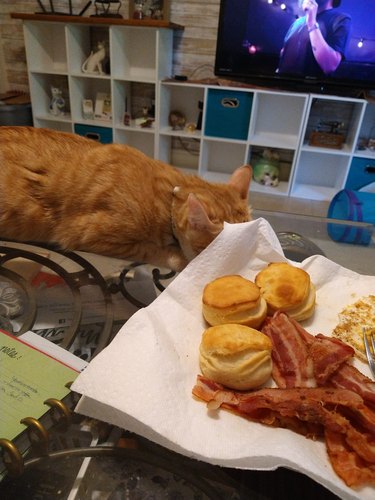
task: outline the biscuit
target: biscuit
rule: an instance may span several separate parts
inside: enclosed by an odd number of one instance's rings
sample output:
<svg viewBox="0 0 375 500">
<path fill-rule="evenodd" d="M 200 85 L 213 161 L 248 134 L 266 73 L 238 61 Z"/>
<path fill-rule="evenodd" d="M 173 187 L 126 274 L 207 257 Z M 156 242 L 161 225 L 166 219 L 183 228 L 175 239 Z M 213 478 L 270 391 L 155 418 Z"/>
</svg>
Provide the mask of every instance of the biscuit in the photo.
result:
<svg viewBox="0 0 375 500">
<path fill-rule="evenodd" d="M 252 328 L 243 325 L 233 324 L 225 324 L 210 327 L 204 331 L 200 346 L 199 361 L 203 375 L 232 389 L 239 390 L 248 390 L 261 386 L 270 378 L 272 370 L 272 361 L 271 356 L 272 342 L 266 335 Z"/>
<path fill-rule="evenodd" d="M 267 312 L 267 306 L 266 302 L 261 296 L 259 287 L 253 282 L 238 275 L 225 275 L 214 280 L 207 284 L 203 290 L 202 303 L 202 309 L 203 315 L 207 322 L 212 326 L 228 323 L 236 323 L 249 326 L 253 328 L 259 327 L 265 319 Z"/>
<path fill-rule="evenodd" d="M 305 271 L 286 262 L 269 263 L 268 266 L 260 271 L 255 278 L 255 282 L 260 288 L 262 297 L 267 301 L 267 314 L 272 315 L 277 311 L 281 311 L 285 312 L 291 317 L 298 321 L 304 320 L 310 317 L 313 313 L 315 309 L 316 297 L 316 290 L 314 285 L 311 281 L 309 274 Z"/>
<path fill-rule="evenodd" d="M 302 321 L 307 319 L 312 316 L 315 309 L 316 299 L 316 290 L 314 284 L 310 283 L 309 293 L 305 301 L 301 305 L 287 311 L 288 316 L 298 321 Z"/>
<path fill-rule="evenodd" d="M 286 311 L 300 305 L 306 299 L 309 292 L 310 280 L 308 273 L 301 269 L 293 266 L 285 262 L 278 262 L 276 263 L 271 263 L 256 275 L 255 282 L 261 290 L 262 295 L 273 310 L 279 310 Z"/>
</svg>

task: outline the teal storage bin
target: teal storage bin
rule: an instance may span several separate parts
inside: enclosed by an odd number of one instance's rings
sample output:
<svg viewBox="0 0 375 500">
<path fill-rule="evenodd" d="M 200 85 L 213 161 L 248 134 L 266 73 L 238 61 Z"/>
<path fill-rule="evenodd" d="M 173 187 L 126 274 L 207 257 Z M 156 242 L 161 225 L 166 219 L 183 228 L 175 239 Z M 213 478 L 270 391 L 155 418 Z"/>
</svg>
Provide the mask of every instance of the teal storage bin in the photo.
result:
<svg viewBox="0 0 375 500">
<path fill-rule="evenodd" d="M 208 136 L 242 140 L 246 140 L 248 136 L 248 131 L 251 112 L 253 99 L 253 94 L 249 92 L 220 89 L 209 89 L 208 94 L 204 133 Z"/>
<path fill-rule="evenodd" d="M 337 193 L 331 202 L 328 211 L 328 218 L 342 220 L 357 222 L 365 222 L 375 225 L 375 194 L 357 191 L 347 190 L 346 189 Z M 350 225 L 329 223 L 327 228 L 329 236 L 335 241 L 356 244 L 369 245 L 373 231 L 369 230 L 364 227 L 357 227 Z"/>
<path fill-rule="evenodd" d="M 83 136 L 87 138 L 95 140 L 104 144 L 108 144 L 113 142 L 113 134 L 111 128 L 96 126 L 81 124 L 75 124 L 74 129 L 75 133 Z"/>
<path fill-rule="evenodd" d="M 372 183 L 375 182 L 375 160 L 371 160 L 364 158 L 354 157 L 351 164 L 347 180 L 345 185 L 345 189 L 352 190 L 354 191 L 359 190 Z"/>
</svg>

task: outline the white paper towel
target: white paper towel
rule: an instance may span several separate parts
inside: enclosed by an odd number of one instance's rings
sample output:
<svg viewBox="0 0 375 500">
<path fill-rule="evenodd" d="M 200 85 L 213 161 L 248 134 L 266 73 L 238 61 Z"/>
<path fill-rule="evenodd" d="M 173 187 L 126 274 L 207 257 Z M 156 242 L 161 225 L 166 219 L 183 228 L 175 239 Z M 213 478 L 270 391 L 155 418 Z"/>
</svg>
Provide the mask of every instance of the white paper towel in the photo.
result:
<svg viewBox="0 0 375 500">
<path fill-rule="evenodd" d="M 357 492 L 346 487 L 331 468 L 323 442 L 314 442 L 285 429 L 275 429 L 251 422 L 225 411 L 208 412 L 205 403 L 194 400 L 191 392 L 199 372 L 198 352 L 202 333 L 206 327 L 201 310 L 202 290 L 206 283 L 225 274 L 239 274 L 253 280 L 258 271 L 270 262 L 286 260 L 276 235 L 267 221 L 258 219 L 249 223 L 226 225 L 223 231 L 210 246 L 188 265 L 152 304 L 134 314 L 107 348 L 95 358 L 73 384 L 72 389 L 84 395 L 77 408 L 78 412 L 113 424 L 136 433 L 177 452 L 218 465 L 248 469 L 268 470 L 283 466 L 302 472 L 324 485 L 342 498 L 374 499 L 374 488 L 364 488 Z M 338 312 L 346 305 L 375 291 L 375 276 L 362 276 L 343 268 L 322 256 L 314 256 L 297 265 L 308 271 L 317 289 L 317 303 L 314 317 L 302 324 L 312 334 L 323 333 L 329 335 L 338 321 Z M 370 375 L 366 364 L 357 361 L 357 365 L 366 375 Z"/>
</svg>

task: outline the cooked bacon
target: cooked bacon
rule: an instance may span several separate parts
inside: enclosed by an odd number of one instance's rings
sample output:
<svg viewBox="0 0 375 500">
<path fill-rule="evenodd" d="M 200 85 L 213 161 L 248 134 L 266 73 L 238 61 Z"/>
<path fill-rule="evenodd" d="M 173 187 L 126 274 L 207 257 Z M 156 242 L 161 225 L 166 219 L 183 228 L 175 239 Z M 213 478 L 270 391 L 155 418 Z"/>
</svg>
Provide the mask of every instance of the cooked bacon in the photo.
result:
<svg viewBox="0 0 375 500">
<path fill-rule="evenodd" d="M 368 463 L 360 457 L 351 449 L 349 447 L 342 434 L 326 429 L 325 434 L 325 440 L 328 454 L 333 467 L 338 476 L 350 487 L 358 487 L 367 484 L 375 484 L 375 465 Z"/>
<path fill-rule="evenodd" d="M 192 391 L 195 396 L 209 403 L 211 409 L 220 407 L 232 410 L 234 412 L 269 425 L 273 425 L 278 417 L 296 418 L 302 421 L 325 426 L 337 432 L 357 434 L 357 432 L 346 417 L 339 413 L 338 409 L 344 409 L 353 410 L 359 413 L 363 410 L 364 406 L 362 398 L 351 391 L 343 389 L 323 388 L 297 388 L 289 389 L 269 388 L 246 392 L 239 392 L 227 390 L 224 386 L 202 376 L 198 375 L 196 384 Z"/>
<path fill-rule="evenodd" d="M 198 374 L 197 380 L 192 392 L 197 397 L 207 402 L 209 408 L 220 408 L 228 409 L 242 416 L 267 425 L 285 427 L 303 434 L 311 438 L 318 438 L 324 428 L 324 433 L 328 438 L 329 455 L 332 465 L 340 477 L 350 486 L 357 486 L 373 481 L 375 469 L 375 432 L 363 432 L 360 424 L 359 428 L 356 419 L 352 420 L 351 416 L 359 416 L 369 411 L 364 404 L 362 398 L 351 390 L 331 388 L 294 388 L 290 389 L 270 388 L 247 392 L 237 392 L 228 390 L 223 386 Z"/>
<path fill-rule="evenodd" d="M 336 412 L 338 408 L 346 408 L 353 411 L 360 412 L 365 408 L 362 398 L 353 392 L 345 389 L 325 388 L 295 388 L 291 389 L 269 388 L 241 392 L 228 390 L 224 386 L 198 374 L 197 380 L 192 392 L 197 397 L 207 402 L 216 401 L 221 407 L 235 410 L 236 413 L 240 413 L 251 418 L 260 410 L 266 409 L 271 410 L 283 416 L 294 417 L 304 420 L 327 425 L 336 431 L 344 430 L 346 418 Z"/>
<path fill-rule="evenodd" d="M 369 406 L 375 409 L 375 382 L 364 375 L 352 365 L 346 363 L 329 378 L 328 385 L 333 387 L 350 389 L 360 395 Z"/>
<path fill-rule="evenodd" d="M 314 368 L 314 375 L 318 386 L 324 386 L 329 378 L 347 361 L 354 357 L 354 349 L 350 346 L 335 338 L 327 337 L 321 334 L 319 334 L 313 337 L 313 341 L 309 346 L 309 355 L 311 356 Z"/>
<path fill-rule="evenodd" d="M 311 335 L 285 313 L 276 313 L 273 317 L 268 319 L 262 331 L 269 336 L 273 343 L 274 350 L 279 350 L 273 357 L 273 362 L 278 365 L 273 370 L 274 379 L 279 387 L 285 387 L 284 365 L 291 356 L 284 354 L 286 350 L 298 348 L 303 350 L 303 357 L 312 363 L 313 369 L 313 377 L 309 379 L 309 384 L 327 388 L 331 387 L 345 389 L 360 396 L 365 404 L 361 407 L 340 405 L 337 410 L 343 418 L 350 422 L 349 426 L 340 430 L 334 428 L 327 420 L 324 424 L 325 433 L 330 460 L 337 474 L 350 486 L 357 486 L 374 482 L 375 472 L 375 411 L 375 383 L 365 376 L 349 363 L 354 354 L 354 350 L 340 340 L 319 334 L 315 336 Z M 296 363 L 289 366 L 297 373 L 288 373 L 287 381 L 295 387 L 304 387 L 305 379 L 301 375 L 307 370 Z M 294 335 L 298 340 L 293 340 Z"/>
<path fill-rule="evenodd" d="M 268 318 L 263 327 L 262 332 L 269 336 L 273 344 L 272 358 L 273 362 L 273 371 L 272 375 L 277 385 L 282 388 L 323 386 L 330 377 L 344 362 L 353 357 L 354 351 L 351 347 L 340 341 L 320 334 L 314 336 L 310 334 L 284 312 L 276 312 L 272 318 Z"/>
<path fill-rule="evenodd" d="M 309 355 L 306 339 L 291 322 L 286 314 L 282 313 L 276 313 L 273 317 L 266 320 L 262 330 L 271 340 L 273 345 L 272 355 L 273 367 L 272 376 L 279 388 L 304 387 L 314 387 L 316 384 L 314 377 L 312 360 Z"/>
<path fill-rule="evenodd" d="M 359 413 L 356 409 L 352 408 L 348 411 L 347 416 L 351 421 L 355 423 L 356 428 L 357 428 L 363 432 L 367 432 L 371 434 L 375 440 L 375 412 L 369 407 L 365 404 L 364 408 L 361 409 Z"/>
<path fill-rule="evenodd" d="M 319 334 L 315 336 L 311 335 L 285 313 L 276 313 L 272 318 L 268 318 L 262 330 L 271 340 L 273 344 L 272 358 L 273 362 L 273 371 L 272 375 L 277 385 L 282 388 L 328 386 L 352 390 L 360 395 L 369 406 L 375 409 L 375 383 L 349 363 L 354 354 L 352 347 L 337 339 Z"/>
</svg>

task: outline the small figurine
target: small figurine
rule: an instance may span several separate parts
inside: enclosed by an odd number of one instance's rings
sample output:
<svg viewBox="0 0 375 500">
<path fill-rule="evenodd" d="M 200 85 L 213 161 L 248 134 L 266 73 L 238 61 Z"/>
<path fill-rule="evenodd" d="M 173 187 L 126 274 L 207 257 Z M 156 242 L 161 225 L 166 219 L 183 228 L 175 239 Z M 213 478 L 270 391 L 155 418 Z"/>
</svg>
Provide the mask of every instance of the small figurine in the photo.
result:
<svg viewBox="0 0 375 500">
<path fill-rule="evenodd" d="M 98 74 L 102 75 L 104 72 L 102 67 L 102 63 L 106 56 L 106 51 L 104 42 L 98 42 L 96 51 L 91 51 L 91 53 L 85 61 L 82 66 L 82 72 L 85 73 Z"/>
<path fill-rule="evenodd" d="M 261 158 L 257 161 L 253 167 L 253 177 L 255 181 L 266 186 L 270 186 L 274 187 L 278 186 L 279 182 L 279 156 L 277 152 L 273 152 L 269 149 L 265 149 Z"/>
<path fill-rule="evenodd" d="M 186 122 L 186 118 L 184 114 L 178 110 L 174 110 L 170 112 L 169 117 L 169 125 L 171 126 L 172 130 L 183 130 L 185 126 Z"/>
<path fill-rule="evenodd" d="M 145 17 L 144 8 L 144 0 L 135 0 L 134 2 L 134 6 L 133 19 L 137 19 L 139 20 L 144 18 Z"/>
<path fill-rule="evenodd" d="M 57 87 L 52 86 L 51 89 L 51 95 L 52 95 L 50 103 L 49 108 L 50 113 L 55 116 L 59 116 L 64 115 L 65 104 L 65 100 L 62 96 L 62 90 Z"/>
<path fill-rule="evenodd" d="M 344 124 L 343 122 L 335 121 L 319 121 L 317 128 L 317 131 L 321 132 L 325 132 L 333 134 L 339 134 L 339 131 L 344 128 Z"/>
</svg>

